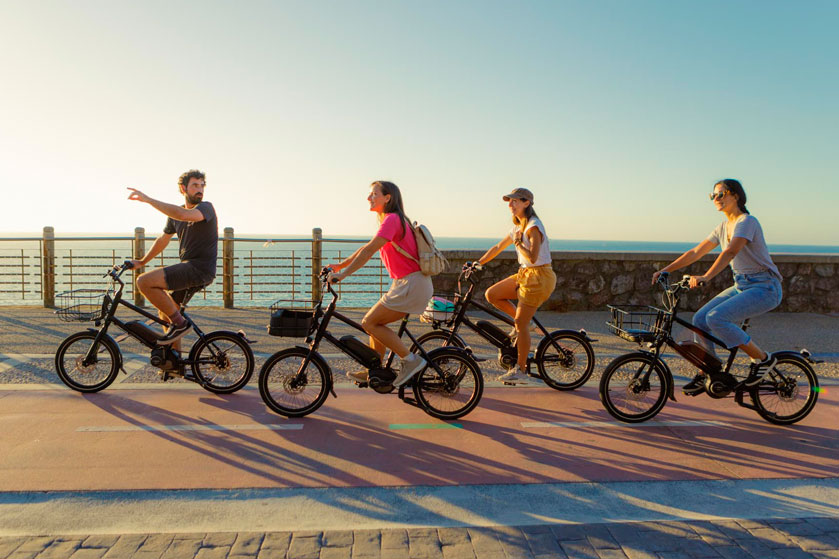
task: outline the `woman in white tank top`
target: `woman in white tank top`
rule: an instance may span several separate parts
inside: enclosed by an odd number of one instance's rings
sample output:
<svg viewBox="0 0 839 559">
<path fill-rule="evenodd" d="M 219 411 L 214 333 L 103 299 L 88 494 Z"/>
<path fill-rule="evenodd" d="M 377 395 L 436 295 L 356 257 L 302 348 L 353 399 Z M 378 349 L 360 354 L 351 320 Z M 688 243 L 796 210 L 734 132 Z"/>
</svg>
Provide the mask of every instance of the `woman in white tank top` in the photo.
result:
<svg viewBox="0 0 839 559">
<path fill-rule="evenodd" d="M 549 242 L 545 228 L 533 209 L 533 193 L 526 188 L 517 188 L 503 198 L 508 204 L 511 211 L 514 225 L 509 234 L 486 252 L 477 262 L 482 265 L 490 261 L 511 244 L 515 245 L 520 266 L 517 273 L 494 284 L 485 293 L 487 300 L 497 308 L 513 317 L 515 321 L 515 328 L 511 335 L 515 340 L 517 351 L 517 365 L 497 379 L 507 382 L 527 382 L 527 359 L 531 344 L 529 324 L 536 311 L 553 293 L 556 283 L 556 276 L 552 269 Z M 517 300 L 517 305 L 513 304 L 513 300 Z"/>
</svg>

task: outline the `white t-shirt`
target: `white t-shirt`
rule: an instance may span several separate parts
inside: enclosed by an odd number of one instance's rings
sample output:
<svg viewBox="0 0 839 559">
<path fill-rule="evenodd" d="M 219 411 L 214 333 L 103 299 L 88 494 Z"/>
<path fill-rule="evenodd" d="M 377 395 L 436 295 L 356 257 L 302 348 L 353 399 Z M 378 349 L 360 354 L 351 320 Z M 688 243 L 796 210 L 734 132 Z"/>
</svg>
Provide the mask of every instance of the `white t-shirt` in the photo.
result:
<svg viewBox="0 0 839 559">
<path fill-rule="evenodd" d="M 548 238 L 544 226 L 539 218 L 534 216 L 530 218 L 524 229 L 522 237 L 522 246 L 529 251 L 531 243 L 526 233 L 530 228 L 537 227 L 542 236 L 542 240 L 538 256 L 535 262 L 531 263 L 518 247 L 516 247 L 519 262 L 521 267 L 536 267 L 552 263 Z M 515 234 L 519 229 L 517 225 L 514 225 L 509 234 L 511 239 L 515 240 Z"/>
</svg>

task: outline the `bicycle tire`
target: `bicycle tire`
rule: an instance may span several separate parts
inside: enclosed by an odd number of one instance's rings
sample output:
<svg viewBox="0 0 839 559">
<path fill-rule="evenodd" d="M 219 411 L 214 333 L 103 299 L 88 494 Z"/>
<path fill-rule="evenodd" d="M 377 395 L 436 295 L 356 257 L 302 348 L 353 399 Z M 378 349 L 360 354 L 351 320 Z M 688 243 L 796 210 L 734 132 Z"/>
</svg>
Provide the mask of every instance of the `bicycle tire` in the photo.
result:
<svg viewBox="0 0 839 559">
<path fill-rule="evenodd" d="M 331 383 L 328 365 L 320 359 L 316 358 L 311 359 L 305 371 L 303 380 L 296 378 L 303 361 L 309 354 L 309 350 L 301 348 L 289 348 L 275 353 L 268 358 L 260 370 L 258 382 L 260 395 L 267 406 L 276 413 L 288 417 L 301 417 L 316 411 L 324 402 L 328 394 Z M 312 397 L 301 398 L 301 394 Z M 315 390 L 307 390 L 312 386 Z"/>
<path fill-rule="evenodd" d="M 90 348 L 96 337 L 96 332 L 86 331 L 73 334 L 63 340 L 56 351 L 55 358 L 56 371 L 60 379 L 70 388 L 79 392 L 86 393 L 98 392 L 113 383 L 118 373 L 121 360 L 121 355 L 117 346 L 106 339 L 100 340 L 96 363 L 85 366 L 81 361 Z M 99 356 L 104 352 L 108 353 L 109 361 L 101 360 Z M 70 351 L 77 342 L 81 345 L 71 353 Z M 102 364 L 101 373 L 92 376 L 99 368 L 100 363 Z M 64 359 L 69 355 L 73 356 L 69 362 Z"/>
<path fill-rule="evenodd" d="M 653 357 L 642 353 L 630 353 L 614 359 L 605 369 L 600 380 L 599 393 L 601 401 L 609 414 L 616 419 L 628 423 L 639 423 L 650 419 L 660 412 L 666 403 L 671 388 L 672 378 L 664 365 Z M 657 393 L 651 387 L 649 383 L 645 386 L 643 382 L 639 382 L 639 375 L 652 366 L 652 373 L 648 381 L 656 379 Z M 640 408 L 649 393 L 655 393 L 651 405 Z M 642 410 L 631 414 L 626 408 Z M 623 381 L 627 382 L 625 386 L 620 385 Z M 621 398 L 625 404 L 621 407 Z"/>
<path fill-rule="evenodd" d="M 235 392 L 245 386 L 249 381 L 254 371 L 255 363 L 253 354 L 247 341 L 237 334 L 223 331 L 216 331 L 208 334 L 197 341 L 190 353 L 192 363 L 191 368 L 196 378 L 206 390 L 219 394 L 227 394 Z"/>
<path fill-rule="evenodd" d="M 483 393 L 483 379 L 480 368 L 473 358 L 464 352 L 453 347 L 443 347 L 429 351 L 429 358 L 432 363 L 441 369 L 445 378 L 441 378 L 437 370 L 430 364 L 416 376 L 413 385 L 414 396 L 426 413 L 438 419 L 451 420 L 465 416 L 477 406 Z"/>
<path fill-rule="evenodd" d="M 777 425 L 790 425 L 802 420 L 811 412 L 817 402 L 819 385 L 817 376 L 810 365 L 804 360 L 795 356 L 779 356 L 772 372 L 766 373 L 762 382 L 751 390 L 750 394 L 758 414 L 767 421 Z M 802 377 L 806 378 L 806 395 L 802 398 L 796 398 L 801 393 L 799 381 Z M 801 405 L 794 410 L 793 402 L 801 400 Z M 778 413 L 783 409 L 787 413 Z"/>
<path fill-rule="evenodd" d="M 554 331 L 540 343 L 535 356 L 538 371 L 545 384 L 554 389 L 564 391 L 573 390 L 584 385 L 592 375 L 594 369 L 595 359 L 593 347 L 586 337 L 578 332 L 570 331 Z M 567 355 L 559 355 L 551 341 L 556 342 Z M 549 370 L 545 361 L 557 365 Z M 580 363 L 580 355 L 585 355 L 585 363 Z M 560 340 L 566 342 L 561 344 Z"/>
<path fill-rule="evenodd" d="M 418 345 L 427 351 L 440 347 L 445 347 L 448 345 L 461 348 L 466 348 L 466 344 L 459 334 L 454 334 L 451 345 L 447 343 L 452 332 L 448 330 L 433 330 L 422 335 L 417 339 L 417 343 L 413 343 L 410 348 L 410 353 L 418 353 Z"/>
</svg>

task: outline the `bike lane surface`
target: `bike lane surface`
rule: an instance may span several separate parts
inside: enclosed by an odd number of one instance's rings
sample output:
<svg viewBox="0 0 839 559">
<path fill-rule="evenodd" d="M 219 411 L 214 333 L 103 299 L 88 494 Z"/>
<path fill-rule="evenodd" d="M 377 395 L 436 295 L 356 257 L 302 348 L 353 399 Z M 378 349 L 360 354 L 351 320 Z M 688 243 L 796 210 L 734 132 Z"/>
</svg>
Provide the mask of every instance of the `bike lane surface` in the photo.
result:
<svg viewBox="0 0 839 559">
<path fill-rule="evenodd" d="M 542 387 L 515 388 L 488 387 L 478 408 L 460 421 L 442 422 L 390 396 L 344 387 L 319 410 L 307 418 L 285 419 L 269 411 L 252 388 L 225 397 L 190 388 L 146 390 L 128 387 L 85 396 L 65 390 L 0 391 L 0 492 L 0 508 L 6 533 L 68 533 L 72 518 L 75 531 L 121 533 L 133 526 L 146 532 L 275 529 L 321 529 L 325 527 L 460 526 L 670 519 L 839 516 L 839 456 L 835 425 L 837 398 L 828 386 L 811 415 L 795 427 L 776 427 L 731 401 L 677 396 L 654 420 L 636 425 L 619 424 L 601 408 L 594 385 L 571 392 L 558 392 Z"/>
</svg>

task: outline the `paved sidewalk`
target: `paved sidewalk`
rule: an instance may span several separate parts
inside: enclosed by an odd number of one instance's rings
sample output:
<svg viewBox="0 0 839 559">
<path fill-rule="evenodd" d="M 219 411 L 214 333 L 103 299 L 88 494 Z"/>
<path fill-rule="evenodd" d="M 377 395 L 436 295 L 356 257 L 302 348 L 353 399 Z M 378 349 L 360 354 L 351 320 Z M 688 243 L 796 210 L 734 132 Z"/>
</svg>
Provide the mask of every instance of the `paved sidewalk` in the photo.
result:
<svg viewBox="0 0 839 559">
<path fill-rule="evenodd" d="M 148 365 L 144 348 L 129 340 L 120 345 L 132 364 L 122 382 L 95 396 L 80 396 L 57 384 L 51 356 L 62 338 L 91 325 L 58 322 L 49 310 L 35 307 L 0 307 L 0 424 L 20 431 L 0 442 L 0 470 L 8 489 L 0 494 L 0 534 L 22 534 L 0 536 L 0 559 L 191 558 L 460 558 L 683 559 L 708 557 L 770 559 L 839 558 L 839 472 L 834 463 L 837 457 L 834 390 L 839 373 L 839 317 L 811 314 L 770 313 L 753 321 L 752 336 L 770 350 L 806 348 L 826 362 L 815 367 L 826 390 L 815 415 L 796 427 L 774 427 L 729 401 L 685 400 L 669 404 L 662 419 L 674 425 L 631 427 L 611 424 L 593 395 L 600 370 L 616 355 L 638 348 L 607 333 L 605 313 L 543 313 L 548 329 L 584 328 L 597 340 L 595 376 L 585 389 L 567 394 L 538 388 L 534 393 L 557 401 L 552 408 L 541 405 L 538 420 L 552 424 L 552 435 L 523 425 L 529 418 L 515 388 L 487 401 L 462 422 L 470 428 L 391 434 L 386 425 L 417 420 L 380 416 L 382 409 L 357 410 L 346 407 L 352 400 L 344 394 L 311 418 L 300 431 L 176 430 L 145 434 L 81 435 L 75 425 L 110 427 L 126 420 L 138 430 L 160 424 L 278 425 L 284 421 L 260 407 L 251 388 L 227 401 L 179 381 L 162 384 Z M 592 490 L 585 481 L 558 483 L 552 474 L 526 484 L 502 481 L 495 486 L 520 500 L 495 498 L 501 512 L 492 518 L 465 500 L 435 493 L 416 501 L 394 491 L 423 492 L 419 485 L 372 488 L 397 495 L 392 502 L 372 492 L 349 496 L 334 485 L 333 474 L 315 478 L 316 490 L 329 494 L 316 502 L 308 492 L 284 505 L 241 498 L 254 484 L 231 484 L 226 474 L 212 478 L 218 487 L 227 487 L 213 505 L 194 497 L 166 496 L 196 508 L 208 524 L 164 523 L 180 508 L 157 505 L 154 487 L 140 483 L 154 471 L 166 487 L 180 487 L 183 478 L 210 477 L 214 467 L 254 472 L 254 464 L 298 474 L 328 466 L 337 446 L 319 428 L 358 448 L 356 466 L 341 471 L 369 482 L 363 468 L 387 468 L 378 457 L 397 447 L 414 466 L 414 475 L 436 476 L 444 490 L 468 491 L 470 486 L 445 481 L 486 467 L 489 459 L 505 463 L 499 444 L 531 466 L 497 468 L 497 475 L 527 475 L 561 469 L 590 481 L 607 472 L 652 473 L 664 484 L 699 479 L 684 492 L 641 485 L 629 488 L 596 481 Z M 257 371 L 268 354 L 300 341 L 266 336 L 267 310 L 194 308 L 191 314 L 205 331 L 242 328 L 256 341 Z M 77 508 L 68 509 L 42 479 L 64 463 L 79 475 L 75 483 L 101 488 L 106 472 L 140 488 L 126 496 L 79 489 L 70 495 Z M 471 333 L 465 337 L 477 354 L 488 358 L 480 364 L 488 378 L 498 373 L 493 349 Z M 373 524 L 342 523 L 342 513 L 372 511 Z M 93 422 L 79 414 L 99 404 L 114 420 Z M 670 450 L 696 453 L 689 469 L 672 460 Z M 190 473 L 191 452 L 211 457 L 215 461 Z M 614 452 L 602 441 L 621 441 L 637 446 L 635 452 Z M 698 414 L 711 410 L 726 424 L 700 425 Z M 455 437 L 484 437 L 483 443 L 470 443 L 471 459 Z M 691 371 L 674 357 L 667 360 L 678 376 L 690 376 Z M 75 437 L 86 437 L 86 448 L 79 448 L 80 463 L 70 451 Z M 65 522 L 52 528 L 33 528 L 49 515 Z M 761 480 L 750 469 L 772 467 L 778 474 Z M 204 406 L 193 416 L 177 398 L 194 401 Z M 140 458 L 153 460 L 159 470 L 136 471 Z M 350 363 L 330 356 L 337 377 Z M 25 493 L 13 480 L 16 474 L 30 485 Z M 805 484 L 808 492 L 791 492 L 789 483 Z M 440 478 L 439 464 L 448 464 L 448 478 Z M 301 484 L 287 474 L 276 483 Z M 314 514 L 314 521 L 299 522 L 302 513 Z M 412 330 L 423 332 L 428 327 L 412 321 Z M 508 418 L 507 424 L 492 424 L 492 417 Z M 782 450 L 797 453 L 786 463 Z M 336 334 L 358 333 L 336 327 Z M 66 407 L 53 406 L 56 395 Z"/>
<path fill-rule="evenodd" d="M 705 521 L 503 527 L 425 528 L 308 532 L 145 534 L 0 538 L 0 559 L 113 559 L 139 556 L 145 559 L 230 559 L 255 557 L 261 559 L 353 559 L 357 558 L 408 559 L 416 558 L 445 559 L 690 559 L 694 558 L 793 559 L 839 557 L 839 518 L 808 518 L 773 520 L 711 520 Z"/>
</svg>

